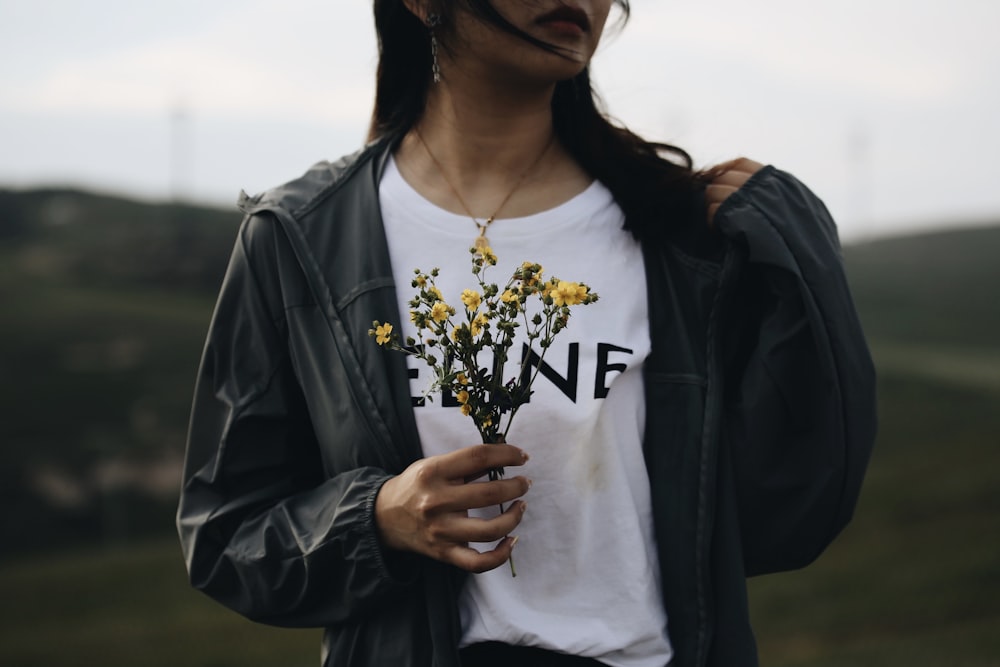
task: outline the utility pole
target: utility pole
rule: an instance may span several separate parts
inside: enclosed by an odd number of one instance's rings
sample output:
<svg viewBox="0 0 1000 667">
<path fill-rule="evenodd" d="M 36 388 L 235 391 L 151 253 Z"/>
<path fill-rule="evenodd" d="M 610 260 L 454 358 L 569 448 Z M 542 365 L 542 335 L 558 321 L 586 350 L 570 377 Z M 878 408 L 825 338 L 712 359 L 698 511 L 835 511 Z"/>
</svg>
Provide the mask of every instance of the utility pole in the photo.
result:
<svg viewBox="0 0 1000 667">
<path fill-rule="evenodd" d="M 863 119 L 856 119 L 849 130 L 847 138 L 847 148 L 849 207 L 849 214 L 865 237 L 871 237 L 876 235 L 875 222 L 872 215 L 872 194 L 873 190 L 871 156 L 871 136 L 868 125 Z"/>
<path fill-rule="evenodd" d="M 170 124 L 169 169 L 169 187 L 170 199 L 175 203 L 179 203 L 187 199 L 190 193 L 190 178 L 193 167 L 193 137 L 191 131 L 191 115 L 187 107 L 183 102 L 179 101 L 171 108 L 169 116 Z"/>
</svg>

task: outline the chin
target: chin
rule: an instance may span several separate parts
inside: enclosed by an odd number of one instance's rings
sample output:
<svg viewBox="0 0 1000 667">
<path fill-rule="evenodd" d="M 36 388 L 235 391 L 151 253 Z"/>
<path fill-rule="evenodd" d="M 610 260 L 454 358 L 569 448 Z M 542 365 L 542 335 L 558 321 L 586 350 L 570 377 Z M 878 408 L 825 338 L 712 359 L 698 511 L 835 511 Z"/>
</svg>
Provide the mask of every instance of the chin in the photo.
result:
<svg viewBox="0 0 1000 667">
<path fill-rule="evenodd" d="M 553 55 L 549 55 L 544 62 L 530 69 L 531 76 L 550 82 L 558 82 L 574 78 L 582 72 L 589 65 L 589 60 L 571 60 L 565 57 Z"/>
</svg>

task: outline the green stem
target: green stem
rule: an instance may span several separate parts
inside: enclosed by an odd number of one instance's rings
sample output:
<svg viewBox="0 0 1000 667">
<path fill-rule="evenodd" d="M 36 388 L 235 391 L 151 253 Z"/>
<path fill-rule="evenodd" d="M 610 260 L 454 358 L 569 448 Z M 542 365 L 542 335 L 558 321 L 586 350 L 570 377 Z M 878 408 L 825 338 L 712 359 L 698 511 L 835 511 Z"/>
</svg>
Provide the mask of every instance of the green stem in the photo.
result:
<svg viewBox="0 0 1000 667">
<path fill-rule="evenodd" d="M 489 473 L 489 478 L 491 481 L 495 481 L 504 475 L 501 469 L 492 469 Z M 504 434 L 498 433 L 490 444 L 505 444 L 506 442 Z M 512 553 L 508 560 L 512 578 L 517 576 Z M 498 506 L 501 515 L 505 510 L 501 502 Z"/>
</svg>

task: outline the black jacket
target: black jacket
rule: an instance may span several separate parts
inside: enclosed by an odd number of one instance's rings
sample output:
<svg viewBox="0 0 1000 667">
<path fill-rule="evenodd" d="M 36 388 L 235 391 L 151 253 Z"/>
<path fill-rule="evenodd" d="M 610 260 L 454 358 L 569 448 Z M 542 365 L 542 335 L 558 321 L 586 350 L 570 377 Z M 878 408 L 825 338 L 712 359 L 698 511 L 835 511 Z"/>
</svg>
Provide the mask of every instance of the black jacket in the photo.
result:
<svg viewBox="0 0 1000 667">
<path fill-rule="evenodd" d="M 250 619 L 278 625 L 324 627 L 324 665 L 456 666 L 459 625 L 456 601 L 464 573 L 430 559 L 382 550 L 374 521 L 374 501 L 382 483 L 422 455 L 410 400 L 405 356 L 378 348 L 367 334 L 373 320 L 401 321 L 378 202 L 378 184 L 391 144 L 384 140 L 334 164 L 321 163 L 295 182 L 241 203 L 246 213 L 209 332 L 196 391 L 177 523 L 192 584 Z M 850 519 L 875 434 L 874 371 L 846 284 L 835 227 L 821 202 L 789 175 L 767 166 L 727 200 L 716 215 L 717 244 L 690 243 L 690 228 L 673 240 L 644 241 L 653 347 L 645 366 L 647 417 L 644 446 L 670 634 L 677 667 L 755 665 L 757 660 L 746 600 L 746 576 L 804 566 L 815 559 Z"/>
</svg>

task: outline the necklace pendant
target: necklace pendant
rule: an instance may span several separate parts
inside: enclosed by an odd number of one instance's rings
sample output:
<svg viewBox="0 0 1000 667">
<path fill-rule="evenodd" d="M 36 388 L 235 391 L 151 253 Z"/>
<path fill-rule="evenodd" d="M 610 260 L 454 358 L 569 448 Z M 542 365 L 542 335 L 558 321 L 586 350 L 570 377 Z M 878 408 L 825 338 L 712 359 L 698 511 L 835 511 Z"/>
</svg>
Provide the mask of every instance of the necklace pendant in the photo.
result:
<svg viewBox="0 0 1000 667">
<path fill-rule="evenodd" d="M 481 232 L 475 239 L 474 246 L 477 250 L 481 250 L 485 248 L 489 247 L 489 241 L 487 237 Z"/>
</svg>

